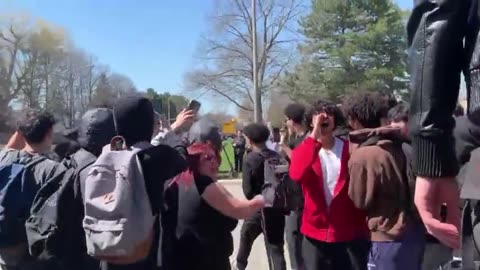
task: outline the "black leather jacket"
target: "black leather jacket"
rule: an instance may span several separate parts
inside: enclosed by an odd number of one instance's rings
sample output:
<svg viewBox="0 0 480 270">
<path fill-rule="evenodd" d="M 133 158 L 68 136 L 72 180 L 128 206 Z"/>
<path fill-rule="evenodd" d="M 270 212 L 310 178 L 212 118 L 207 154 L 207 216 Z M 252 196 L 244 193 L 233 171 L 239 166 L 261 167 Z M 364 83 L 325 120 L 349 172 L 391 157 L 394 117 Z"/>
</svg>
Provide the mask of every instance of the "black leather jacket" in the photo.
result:
<svg viewBox="0 0 480 270">
<path fill-rule="evenodd" d="M 410 128 L 412 139 L 414 171 L 416 175 L 430 177 L 442 177 L 455 176 L 458 172 L 459 166 L 455 159 L 454 139 L 451 132 L 455 124 L 452 114 L 456 105 L 460 86 L 460 75 L 462 71 L 465 75 L 469 102 L 468 109 L 469 114 L 480 107 L 480 13 L 478 9 L 480 0 L 415 0 L 413 12 L 407 26 L 409 48 L 409 68 L 411 76 L 411 87 Z"/>
</svg>

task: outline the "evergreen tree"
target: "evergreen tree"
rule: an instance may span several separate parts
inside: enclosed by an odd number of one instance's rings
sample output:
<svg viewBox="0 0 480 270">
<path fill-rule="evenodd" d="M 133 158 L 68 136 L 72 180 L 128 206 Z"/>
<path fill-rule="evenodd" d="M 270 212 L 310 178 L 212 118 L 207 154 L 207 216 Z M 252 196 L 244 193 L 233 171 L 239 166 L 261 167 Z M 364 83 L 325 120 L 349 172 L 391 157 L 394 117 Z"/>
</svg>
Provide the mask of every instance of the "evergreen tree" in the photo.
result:
<svg viewBox="0 0 480 270">
<path fill-rule="evenodd" d="M 390 94 L 398 94 L 407 88 L 406 61 L 406 51 L 407 47 L 404 21 L 402 19 L 402 11 L 390 0 L 373 0 L 369 1 L 359 0 L 340 1 L 336 0 L 313 0 L 311 12 L 301 20 L 301 32 L 305 37 L 305 41 L 298 49 L 303 58 L 292 71 L 286 73 L 279 86 L 293 98 L 299 100 L 310 100 L 321 97 L 338 101 L 344 95 L 357 90 L 381 91 Z"/>
</svg>

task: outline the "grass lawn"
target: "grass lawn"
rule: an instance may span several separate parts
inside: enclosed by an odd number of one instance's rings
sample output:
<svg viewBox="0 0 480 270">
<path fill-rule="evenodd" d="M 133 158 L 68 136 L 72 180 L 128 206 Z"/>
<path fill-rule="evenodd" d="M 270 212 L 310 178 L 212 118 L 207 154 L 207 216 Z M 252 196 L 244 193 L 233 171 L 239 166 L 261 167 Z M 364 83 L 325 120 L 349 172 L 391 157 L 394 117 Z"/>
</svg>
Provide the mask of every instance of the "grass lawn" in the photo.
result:
<svg viewBox="0 0 480 270">
<path fill-rule="evenodd" d="M 223 148 L 223 152 L 222 150 L 221 155 L 222 161 L 220 165 L 219 172 L 225 173 L 229 173 L 231 172 L 233 167 L 234 167 L 234 150 L 231 138 L 226 140 L 222 142 Z"/>
<path fill-rule="evenodd" d="M 233 169 L 234 165 L 234 150 L 231 139 L 228 139 L 222 142 L 223 148 L 221 155 L 222 161 L 219 168 L 219 179 L 224 179 L 241 178 L 241 174 L 232 174 Z"/>
</svg>

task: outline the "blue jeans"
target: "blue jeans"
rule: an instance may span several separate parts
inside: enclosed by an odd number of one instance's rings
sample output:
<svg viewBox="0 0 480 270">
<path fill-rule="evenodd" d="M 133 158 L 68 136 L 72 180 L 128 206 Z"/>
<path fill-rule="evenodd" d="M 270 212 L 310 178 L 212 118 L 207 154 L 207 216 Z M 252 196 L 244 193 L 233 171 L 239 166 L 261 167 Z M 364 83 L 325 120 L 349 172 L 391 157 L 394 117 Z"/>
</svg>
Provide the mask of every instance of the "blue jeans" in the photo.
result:
<svg viewBox="0 0 480 270">
<path fill-rule="evenodd" d="M 422 265 L 422 261 L 425 245 L 425 231 L 421 225 L 416 226 L 412 226 L 412 228 L 405 232 L 401 239 L 396 241 L 382 242 L 372 242 L 369 255 L 368 268 L 370 270 L 420 270 Z"/>
</svg>

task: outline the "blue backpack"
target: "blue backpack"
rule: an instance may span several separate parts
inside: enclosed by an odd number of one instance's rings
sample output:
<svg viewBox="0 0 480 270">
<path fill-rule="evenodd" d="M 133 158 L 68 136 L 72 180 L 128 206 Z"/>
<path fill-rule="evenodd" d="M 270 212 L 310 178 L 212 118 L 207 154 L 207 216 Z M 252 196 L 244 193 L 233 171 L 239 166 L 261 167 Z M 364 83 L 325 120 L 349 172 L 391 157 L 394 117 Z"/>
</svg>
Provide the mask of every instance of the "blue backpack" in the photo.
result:
<svg viewBox="0 0 480 270">
<path fill-rule="evenodd" d="M 29 216 L 30 212 L 30 208 L 40 185 L 36 183 L 31 168 L 46 159 L 44 156 L 34 156 L 32 157 L 22 157 L 13 162 L 0 167 L 0 249 L 7 249 L 22 243 L 26 243 L 25 222 Z"/>
</svg>

